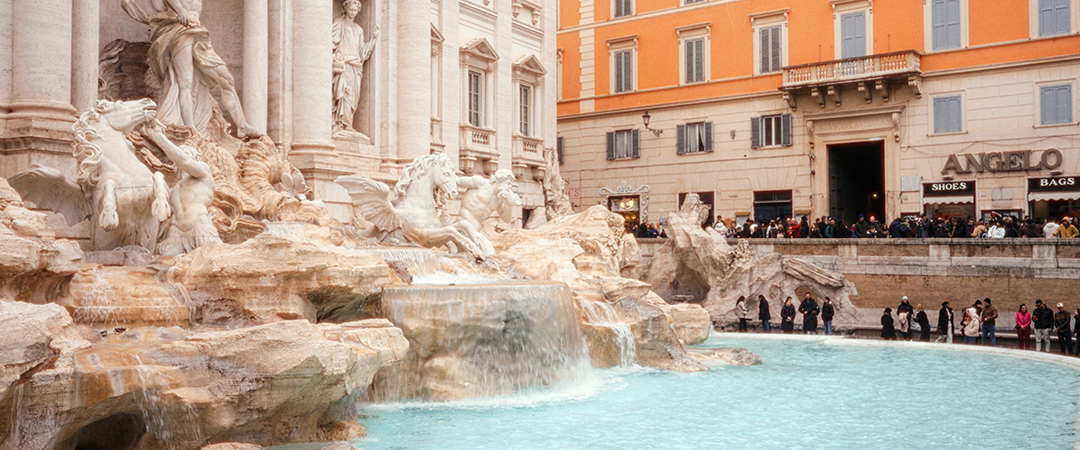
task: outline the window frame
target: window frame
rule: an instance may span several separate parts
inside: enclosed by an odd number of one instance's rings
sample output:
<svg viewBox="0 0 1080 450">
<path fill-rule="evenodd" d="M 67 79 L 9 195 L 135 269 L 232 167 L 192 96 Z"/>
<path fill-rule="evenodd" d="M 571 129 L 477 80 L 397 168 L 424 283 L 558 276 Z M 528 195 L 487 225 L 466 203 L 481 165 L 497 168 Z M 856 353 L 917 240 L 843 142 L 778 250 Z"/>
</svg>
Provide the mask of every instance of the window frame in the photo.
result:
<svg viewBox="0 0 1080 450">
<path fill-rule="evenodd" d="M 794 133 L 793 115 L 789 113 L 778 113 L 774 114 L 765 114 L 751 119 L 751 149 L 769 149 L 785 147 L 789 147 L 793 145 Z M 773 142 L 766 146 L 766 131 L 778 131 L 780 136 L 773 135 Z M 775 125 L 770 127 L 767 124 L 771 122 Z"/>
<path fill-rule="evenodd" d="M 928 125 L 931 136 L 940 136 L 947 135 L 962 134 L 967 132 L 966 121 L 967 114 L 965 110 L 966 102 L 965 96 L 963 92 L 943 92 L 931 96 L 929 103 Z M 954 98 L 958 99 L 959 129 L 939 131 L 937 120 L 937 109 L 939 100 L 953 99 Z"/>
<path fill-rule="evenodd" d="M 969 0 L 957 0 L 959 4 L 959 42 L 958 46 L 938 49 L 934 47 L 934 36 L 933 3 L 937 0 L 926 0 L 924 4 L 924 53 L 935 53 L 967 48 L 969 47 Z"/>
<path fill-rule="evenodd" d="M 1076 107 L 1075 90 L 1072 82 L 1064 80 L 1040 82 L 1036 84 L 1035 95 L 1036 110 L 1038 115 L 1035 127 L 1055 127 L 1073 125 L 1077 124 L 1076 117 Z M 1056 122 L 1052 123 L 1045 123 L 1043 112 L 1043 92 L 1047 89 L 1054 89 L 1067 87 L 1069 91 L 1067 98 L 1070 104 L 1068 109 L 1069 117 L 1067 121 Z"/>
<path fill-rule="evenodd" d="M 637 35 L 633 35 L 607 40 L 609 57 L 609 94 L 619 94 L 637 91 L 638 86 L 637 65 L 638 60 L 637 49 Z M 629 86 L 624 86 L 623 90 L 616 90 L 620 85 L 618 80 L 619 70 L 626 68 L 617 64 L 618 54 L 625 54 L 629 55 L 631 60 L 629 64 L 630 76 Z"/>
<path fill-rule="evenodd" d="M 614 19 L 633 16 L 636 9 L 635 0 L 612 0 L 611 5 L 611 18 Z M 620 10 L 619 5 L 623 4 L 628 11 L 622 11 L 624 14 L 619 14 Z"/>
<path fill-rule="evenodd" d="M 865 28 L 865 57 L 876 53 L 873 47 L 874 40 L 873 37 L 873 9 L 871 0 L 829 0 L 833 7 L 834 29 L 834 59 L 838 60 L 843 59 L 843 44 L 842 21 L 843 16 L 855 13 L 864 12 Z"/>
<path fill-rule="evenodd" d="M 535 90 L 532 85 L 524 83 L 518 83 L 518 132 L 523 136 L 532 137 L 534 133 L 533 125 L 534 121 Z"/>
<path fill-rule="evenodd" d="M 770 75 L 782 72 L 782 68 L 788 65 L 788 8 L 764 13 L 754 14 L 750 16 L 752 24 L 753 71 L 754 75 Z M 778 66 L 769 71 L 762 71 L 762 30 L 775 28 L 779 27 L 780 60 Z"/>
<path fill-rule="evenodd" d="M 606 133 L 607 160 L 614 161 L 640 158 L 640 132 L 638 128 L 624 128 L 610 131 Z M 620 139 L 625 139 L 620 136 L 625 136 L 626 144 L 629 147 L 621 155 L 619 145 Z"/>
<path fill-rule="evenodd" d="M 713 152 L 715 139 L 713 131 L 714 127 L 713 121 L 701 120 L 677 125 L 676 130 L 676 155 L 682 155 L 708 153 Z M 698 143 L 704 146 L 696 146 L 691 152 L 690 147 L 690 138 L 692 134 L 701 139 Z M 698 130 L 695 134 L 691 130 Z"/>
<path fill-rule="evenodd" d="M 467 123 L 472 126 L 484 128 L 486 125 L 485 95 L 486 89 L 486 74 L 482 71 L 470 67 L 467 71 L 467 92 L 468 100 L 466 103 L 466 111 Z M 474 79 L 476 80 L 477 89 L 474 93 Z M 474 99 L 476 104 L 474 105 Z M 476 107 L 474 112 L 474 106 Z"/>
<path fill-rule="evenodd" d="M 711 22 L 681 27 L 676 29 L 679 41 L 679 75 L 680 85 L 697 84 L 707 82 L 711 80 L 711 60 L 710 56 L 711 52 Z M 688 44 L 696 41 L 701 40 L 702 63 L 701 68 L 701 80 L 688 80 L 687 61 Z"/>
<path fill-rule="evenodd" d="M 1066 0 L 1069 10 L 1067 15 L 1069 22 L 1067 31 L 1045 34 L 1041 34 L 1040 0 L 1029 0 L 1029 35 L 1032 39 L 1060 37 L 1065 35 L 1076 34 L 1078 31 L 1078 20 L 1077 16 L 1080 11 L 1080 0 Z"/>
</svg>

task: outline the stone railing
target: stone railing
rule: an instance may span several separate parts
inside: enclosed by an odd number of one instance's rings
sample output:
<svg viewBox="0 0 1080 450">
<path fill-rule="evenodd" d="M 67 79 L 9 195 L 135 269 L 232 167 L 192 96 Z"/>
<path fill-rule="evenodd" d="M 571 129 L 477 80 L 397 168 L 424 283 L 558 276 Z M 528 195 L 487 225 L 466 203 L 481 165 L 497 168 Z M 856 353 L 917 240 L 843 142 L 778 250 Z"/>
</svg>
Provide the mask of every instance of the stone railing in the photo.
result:
<svg viewBox="0 0 1080 450">
<path fill-rule="evenodd" d="M 493 143 L 495 131 L 488 129 L 465 124 L 460 126 L 461 132 L 461 139 L 460 144 L 462 149 L 475 150 L 486 152 L 491 152 L 494 147 Z"/>
<path fill-rule="evenodd" d="M 914 74 L 920 72 L 920 54 L 913 50 L 901 51 L 860 57 L 791 66 L 783 68 L 783 88 L 787 89 L 811 86 L 823 84 L 831 84 L 854 81 L 869 80 L 905 74 Z"/>
</svg>

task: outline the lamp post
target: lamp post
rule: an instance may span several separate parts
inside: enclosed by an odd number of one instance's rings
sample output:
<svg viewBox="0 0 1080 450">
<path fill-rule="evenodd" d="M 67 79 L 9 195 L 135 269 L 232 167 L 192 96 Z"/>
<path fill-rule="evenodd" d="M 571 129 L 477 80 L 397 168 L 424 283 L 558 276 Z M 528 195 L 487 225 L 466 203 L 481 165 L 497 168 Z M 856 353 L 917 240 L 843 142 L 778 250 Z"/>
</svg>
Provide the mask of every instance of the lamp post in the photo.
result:
<svg viewBox="0 0 1080 450">
<path fill-rule="evenodd" d="M 646 130 L 652 132 L 656 138 L 662 134 L 663 130 L 659 129 L 653 129 L 649 127 L 651 116 L 647 110 L 642 116 L 643 122 Z"/>
</svg>

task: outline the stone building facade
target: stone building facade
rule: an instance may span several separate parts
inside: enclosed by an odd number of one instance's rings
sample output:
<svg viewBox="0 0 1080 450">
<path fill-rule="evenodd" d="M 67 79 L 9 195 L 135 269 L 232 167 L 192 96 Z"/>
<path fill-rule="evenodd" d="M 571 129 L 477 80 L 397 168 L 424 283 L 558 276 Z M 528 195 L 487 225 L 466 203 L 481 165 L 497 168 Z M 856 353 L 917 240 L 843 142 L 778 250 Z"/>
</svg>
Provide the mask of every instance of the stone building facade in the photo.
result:
<svg viewBox="0 0 1080 450">
<path fill-rule="evenodd" d="M 342 175 L 361 175 L 393 182 L 404 165 L 420 155 L 445 151 L 464 173 L 487 175 L 500 168 L 514 170 L 521 188 L 526 211 L 543 206 L 543 149 L 556 146 L 555 113 L 557 4 L 555 0 L 366 0 L 356 20 L 370 36 L 377 27 L 381 32 L 364 71 L 360 103 L 353 126 L 365 136 L 339 139 L 332 133 L 332 21 L 344 11 L 338 0 L 204 0 L 201 21 L 234 78 L 248 121 L 267 134 L 280 146 L 334 216 L 347 221 L 352 215 L 349 197 L 331 180 Z M 149 42 L 148 27 L 131 19 L 121 8 L 121 0 L 0 0 L 0 176 L 9 177 L 37 163 L 72 173 L 71 126 L 77 114 L 95 103 L 104 80 L 99 68 L 103 51 L 122 40 L 131 43 Z M 475 74 L 473 104 L 468 104 L 470 74 Z"/>
<path fill-rule="evenodd" d="M 562 74 L 559 107 L 559 135 L 573 206 L 581 208 L 600 203 L 622 212 L 630 219 L 656 222 L 674 210 L 685 194 L 694 192 L 726 218 L 767 220 L 778 217 L 831 215 L 852 223 L 860 213 L 886 221 L 904 215 L 981 217 L 992 212 L 1051 218 L 1080 213 L 1080 146 L 1076 95 L 1080 66 L 1080 7 L 1071 0 L 829 0 L 795 1 L 587 0 L 562 2 L 559 42 Z"/>
</svg>

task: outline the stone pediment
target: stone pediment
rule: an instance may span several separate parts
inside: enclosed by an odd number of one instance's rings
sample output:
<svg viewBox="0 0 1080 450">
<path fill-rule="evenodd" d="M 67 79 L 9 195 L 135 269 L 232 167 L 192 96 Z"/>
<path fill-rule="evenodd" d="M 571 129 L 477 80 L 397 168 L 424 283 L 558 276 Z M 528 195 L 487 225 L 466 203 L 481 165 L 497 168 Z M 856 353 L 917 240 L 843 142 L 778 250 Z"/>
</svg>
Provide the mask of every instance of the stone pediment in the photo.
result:
<svg viewBox="0 0 1080 450">
<path fill-rule="evenodd" d="M 520 72 L 527 73 L 538 78 L 546 74 L 546 72 L 539 60 L 535 55 L 530 54 L 519 58 L 513 65 L 513 70 L 516 72 Z"/>
<path fill-rule="evenodd" d="M 461 49 L 461 53 L 463 60 L 467 59 L 472 59 L 483 60 L 489 62 L 495 62 L 499 57 L 491 43 L 485 38 L 476 38 L 465 44 Z"/>
</svg>

